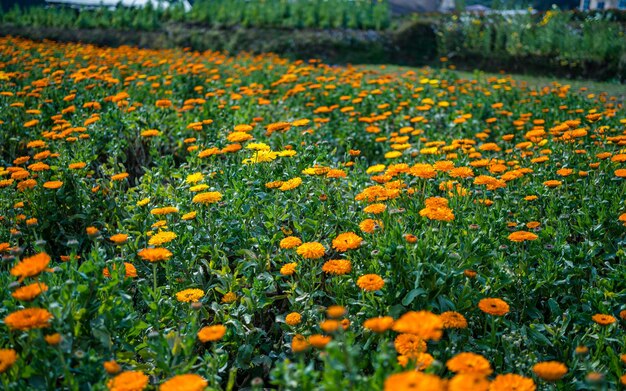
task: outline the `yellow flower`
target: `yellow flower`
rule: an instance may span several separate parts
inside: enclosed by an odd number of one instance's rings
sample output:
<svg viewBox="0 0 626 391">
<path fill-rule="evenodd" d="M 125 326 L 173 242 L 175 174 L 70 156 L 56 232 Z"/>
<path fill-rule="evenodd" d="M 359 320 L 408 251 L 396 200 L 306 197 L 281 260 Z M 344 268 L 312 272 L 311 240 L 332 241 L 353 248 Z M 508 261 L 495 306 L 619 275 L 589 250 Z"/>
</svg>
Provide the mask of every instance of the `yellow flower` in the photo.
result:
<svg viewBox="0 0 626 391">
<path fill-rule="evenodd" d="M 192 202 L 194 203 L 209 204 L 219 202 L 222 198 L 222 194 L 218 192 L 207 192 L 203 193 L 200 193 L 193 197 Z"/>
<path fill-rule="evenodd" d="M 203 290 L 199 289 L 186 289 L 184 290 L 176 293 L 176 297 L 179 302 L 196 302 L 200 300 L 205 294 Z"/>
<path fill-rule="evenodd" d="M 204 179 L 204 175 L 202 173 L 198 172 L 198 173 L 191 174 L 187 176 L 186 181 L 187 184 L 196 184 L 196 183 L 201 181 Z"/>
<path fill-rule="evenodd" d="M 151 237 L 148 243 L 150 245 L 154 245 L 159 246 L 170 242 L 176 238 L 177 236 L 174 232 L 162 231 L 164 232 L 160 232 L 155 235 Z"/>
</svg>

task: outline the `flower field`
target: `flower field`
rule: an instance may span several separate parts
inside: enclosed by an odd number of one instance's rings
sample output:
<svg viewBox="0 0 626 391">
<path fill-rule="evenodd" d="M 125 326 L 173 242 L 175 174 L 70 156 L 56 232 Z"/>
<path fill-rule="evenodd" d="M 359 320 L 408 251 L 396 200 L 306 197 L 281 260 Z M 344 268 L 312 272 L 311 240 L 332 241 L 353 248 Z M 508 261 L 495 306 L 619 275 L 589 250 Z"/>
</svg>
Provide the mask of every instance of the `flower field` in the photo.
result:
<svg viewBox="0 0 626 391">
<path fill-rule="evenodd" d="M 328 66 L 318 61 L 292 61 L 269 55 L 114 48 L 0 37 L 0 280 L 4 286 L 0 311 L 0 377 L 3 389 L 136 390 L 223 390 L 272 388 L 290 390 L 616 390 L 626 383 L 626 293 L 625 242 L 626 114 L 617 98 L 578 91 L 556 84 L 535 90 L 509 77 L 467 81 L 448 70 Z"/>
</svg>

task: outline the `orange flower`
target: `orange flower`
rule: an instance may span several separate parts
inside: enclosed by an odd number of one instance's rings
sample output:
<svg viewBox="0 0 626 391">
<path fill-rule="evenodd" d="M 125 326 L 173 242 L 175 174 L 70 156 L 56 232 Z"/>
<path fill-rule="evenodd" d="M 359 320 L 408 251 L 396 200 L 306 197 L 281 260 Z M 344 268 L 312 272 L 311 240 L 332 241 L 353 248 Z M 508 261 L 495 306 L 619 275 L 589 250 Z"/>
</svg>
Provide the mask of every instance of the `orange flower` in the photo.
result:
<svg viewBox="0 0 626 391">
<path fill-rule="evenodd" d="M 351 249 L 355 249 L 360 247 L 362 240 L 362 238 L 357 235 L 353 232 L 346 232 L 348 233 L 343 233 L 337 236 L 332 242 L 333 248 L 340 252 L 344 252 Z"/>
<path fill-rule="evenodd" d="M 150 262 L 156 262 L 168 260 L 173 254 L 168 250 L 164 248 L 159 247 L 157 248 L 144 248 L 138 252 L 139 257 Z"/>
<path fill-rule="evenodd" d="M 122 244 L 126 242 L 128 238 L 128 235 L 119 233 L 121 234 L 116 234 L 111 236 L 109 239 L 111 241 L 116 244 Z"/>
<path fill-rule="evenodd" d="M 308 341 L 310 345 L 316 347 L 314 348 L 323 349 L 330 341 L 331 343 L 332 339 L 330 336 L 326 336 L 318 334 L 314 334 L 309 337 Z"/>
<path fill-rule="evenodd" d="M 351 262 L 349 260 L 341 259 L 337 259 L 333 260 L 330 260 L 324 263 L 321 270 L 328 274 L 337 275 L 344 275 L 351 272 L 352 268 Z"/>
<path fill-rule="evenodd" d="M 227 330 L 225 326 L 218 324 L 219 325 L 207 326 L 202 328 L 198 333 L 198 338 L 202 343 L 217 341 L 221 340 L 225 334 Z"/>
<path fill-rule="evenodd" d="M 546 187 L 553 188 L 558 187 L 562 185 L 562 182 L 557 180 L 548 180 L 543 183 Z"/>
<path fill-rule="evenodd" d="M 560 379 L 568 373 L 568 369 L 563 363 L 556 361 L 548 361 L 535 364 L 532 369 L 535 374 L 539 377 L 545 380 L 550 381 L 556 381 Z"/>
<path fill-rule="evenodd" d="M 283 249 L 289 249 L 294 248 L 299 246 L 303 243 L 302 242 L 299 238 L 292 236 L 288 236 L 281 240 L 279 246 Z"/>
<path fill-rule="evenodd" d="M 438 340 L 442 337 L 443 322 L 441 317 L 428 311 L 410 311 L 401 316 L 393 325 L 393 330 L 397 332 L 414 334 L 425 340 Z"/>
<path fill-rule="evenodd" d="M 112 176 L 111 175 L 111 180 L 114 181 L 120 181 L 128 177 L 129 175 L 128 173 L 124 172 L 122 173 L 116 174 Z"/>
<path fill-rule="evenodd" d="M 21 261 L 10 270 L 10 274 L 14 276 L 19 277 L 19 282 L 23 281 L 27 277 L 33 277 L 39 275 L 42 271 L 48 270 L 47 267 L 51 259 L 49 255 L 43 252 L 41 252 L 33 256 L 22 259 Z"/>
<path fill-rule="evenodd" d="M 293 338 L 291 343 L 291 347 L 293 352 L 296 353 L 304 351 L 308 349 L 310 345 L 309 344 L 305 337 L 299 334 L 295 334 Z"/>
<path fill-rule="evenodd" d="M 302 317 L 299 313 L 295 312 L 292 312 L 285 317 L 285 323 L 291 326 L 295 326 L 301 323 Z"/>
<path fill-rule="evenodd" d="M 107 382 L 107 386 L 110 391 L 142 391 L 147 387 L 149 380 L 148 376 L 142 372 L 138 371 L 126 371 L 121 373 Z"/>
<path fill-rule="evenodd" d="M 54 317 L 46 309 L 38 308 L 28 308 L 26 309 L 18 310 L 8 315 L 4 320 L 5 324 L 12 330 L 28 330 L 48 327 L 50 320 Z"/>
<path fill-rule="evenodd" d="M 54 346 L 58 345 L 61 341 L 62 338 L 60 334 L 58 333 L 53 333 L 55 334 L 50 334 L 45 336 L 44 338 L 47 343 L 52 346 Z"/>
<path fill-rule="evenodd" d="M 445 391 L 447 388 L 446 381 L 435 375 L 416 371 L 406 371 L 388 376 L 384 384 L 384 391 L 402 391 L 417 390 L 440 391 Z"/>
<path fill-rule="evenodd" d="M 36 282 L 29 285 L 24 286 L 17 289 L 12 293 L 12 297 L 18 300 L 25 301 L 32 301 L 43 292 L 45 292 L 48 290 L 48 286 L 42 282 Z"/>
<path fill-rule="evenodd" d="M 426 352 L 427 348 L 426 342 L 421 338 L 417 335 L 404 333 L 397 336 L 394 342 L 395 349 L 399 354 L 407 356 L 415 356 L 420 353 Z"/>
<path fill-rule="evenodd" d="M 538 237 L 537 235 L 530 232 L 524 231 L 517 231 L 510 234 L 509 233 L 508 239 L 511 241 L 516 242 L 533 241 L 537 239 Z"/>
<path fill-rule="evenodd" d="M 448 384 L 448 391 L 489 391 L 490 382 L 487 377 L 481 374 L 471 373 L 459 373 L 450 380 Z"/>
<path fill-rule="evenodd" d="M 509 391 L 513 390 L 520 391 L 536 391 L 536 386 L 533 380 L 516 374 L 500 374 L 493 380 L 490 386 L 489 391 Z"/>
<path fill-rule="evenodd" d="M 159 391 L 201 391 L 205 390 L 208 385 L 207 380 L 200 376 L 195 374 L 185 374 L 183 375 L 178 375 L 166 381 L 159 386 Z"/>
<path fill-rule="evenodd" d="M 504 301 L 498 298 L 484 298 L 479 301 L 478 307 L 484 312 L 491 315 L 498 316 L 502 316 L 508 313 L 510 308 L 508 304 Z"/>
<path fill-rule="evenodd" d="M 296 271 L 297 263 L 295 262 L 291 262 L 293 263 L 288 263 L 282 266 L 280 270 L 280 272 L 282 275 L 289 276 L 293 275 Z"/>
<path fill-rule="evenodd" d="M 317 242 L 306 242 L 299 246 L 296 252 L 300 255 L 307 259 L 317 259 L 323 257 L 325 253 L 325 249 L 323 245 Z"/>
<path fill-rule="evenodd" d="M 56 189 L 60 188 L 63 184 L 63 182 L 59 181 L 48 181 L 43 184 L 43 187 L 47 189 Z"/>
<path fill-rule="evenodd" d="M 17 352 L 12 349 L 0 349 L 0 374 L 4 373 L 10 368 L 11 368 L 18 358 Z"/>
<path fill-rule="evenodd" d="M 121 367 L 119 365 L 115 360 L 110 360 L 112 361 L 107 361 L 103 363 L 105 370 L 108 374 L 116 374 L 120 372 L 121 371 Z"/>
<path fill-rule="evenodd" d="M 394 319 L 388 315 L 383 317 L 378 317 L 369 319 L 364 322 L 363 327 L 372 331 L 376 333 L 382 333 L 390 329 L 394 323 Z"/>
<path fill-rule="evenodd" d="M 467 328 L 467 321 L 465 317 L 461 314 L 457 312 L 453 311 L 448 311 L 441 314 L 440 317 L 443 323 L 443 328 L 448 329 L 454 328 L 458 329 L 462 329 Z"/>
<path fill-rule="evenodd" d="M 486 376 L 490 375 L 493 371 L 489 362 L 486 358 L 481 355 L 469 352 L 464 352 L 456 355 L 446 362 L 446 367 L 451 371 L 457 373 L 471 373 L 480 374 Z"/>
<path fill-rule="evenodd" d="M 375 274 L 367 274 L 359 277 L 357 281 L 357 285 L 362 289 L 366 291 L 376 291 L 382 289 L 385 283 L 383 279 L 379 275 Z"/>
<path fill-rule="evenodd" d="M 602 314 L 596 314 L 592 316 L 592 320 L 596 323 L 604 326 L 609 325 L 616 322 L 617 320 L 616 318 L 610 315 Z"/>
</svg>

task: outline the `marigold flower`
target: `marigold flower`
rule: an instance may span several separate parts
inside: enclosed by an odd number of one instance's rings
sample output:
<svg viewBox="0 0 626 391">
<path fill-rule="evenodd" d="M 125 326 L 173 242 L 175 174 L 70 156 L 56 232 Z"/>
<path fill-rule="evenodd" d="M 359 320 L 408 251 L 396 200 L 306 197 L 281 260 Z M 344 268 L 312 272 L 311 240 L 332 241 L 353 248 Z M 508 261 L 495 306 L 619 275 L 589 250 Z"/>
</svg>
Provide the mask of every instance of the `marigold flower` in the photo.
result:
<svg viewBox="0 0 626 391">
<path fill-rule="evenodd" d="M 410 311 L 401 316 L 393 325 L 393 330 L 402 333 L 407 333 L 416 335 L 425 340 L 438 340 L 442 337 L 443 322 L 440 316 L 427 311 Z"/>
<path fill-rule="evenodd" d="M 63 184 L 63 182 L 61 181 L 48 181 L 43 184 L 43 187 L 47 189 L 56 189 L 60 188 Z"/>
<path fill-rule="evenodd" d="M 137 271 L 134 265 L 131 264 L 124 261 L 125 277 L 129 278 L 133 278 L 137 277 Z M 107 278 L 111 278 L 110 272 L 108 268 L 104 268 L 103 271 L 103 276 Z M 113 270 L 115 270 L 117 265 L 113 265 Z"/>
<path fill-rule="evenodd" d="M 107 386 L 110 391 L 142 391 L 147 387 L 149 380 L 148 376 L 142 372 L 138 371 L 126 371 L 119 374 L 107 382 Z"/>
<path fill-rule="evenodd" d="M 105 370 L 108 374 L 116 374 L 120 372 L 121 371 L 121 367 L 119 365 L 115 360 L 110 360 L 112 361 L 107 361 L 103 363 L 103 366 Z"/>
<path fill-rule="evenodd" d="M 485 375 L 477 373 L 459 373 L 450 380 L 448 384 L 448 391 L 488 391 L 490 386 L 490 382 Z"/>
<path fill-rule="evenodd" d="M 159 391 L 201 391 L 205 390 L 208 385 L 207 380 L 200 376 L 195 374 L 184 374 L 182 375 L 178 375 L 166 381 L 159 386 Z"/>
<path fill-rule="evenodd" d="M 82 168 L 86 167 L 86 163 L 84 162 L 76 162 L 78 163 L 73 163 L 69 164 L 68 168 L 74 170 L 82 169 Z"/>
<path fill-rule="evenodd" d="M 237 299 L 237 295 L 233 292 L 228 292 L 222 297 L 221 302 L 227 304 L 235 302 Z"/>
<path fill-rule="evenodd" d="M 62 337 L 61 334 L 57 333 L 53 333 L 55 334 L 50 334 L 45 336 L 44 338 L 46 342 L 47 343 L 52 346 L 54 346 L 58 345 L 61 341 Z"/>
<path fill-rule="evenodd" d="M 340 326 L 341 325 L 339 321 L 332 319 L 327 319 L 329 320 L 325 320 L 320 323 L 320 328 L 326 333 L 332 333 L 338 330 Z"/>
<path fill-rule="evenodd" d="M 433 374 L 428 374 L 417 371 L 406 371 L 388 376 L 384 384 L 384 391 L 417 390 L 445 391 L 447 388 L 446 381 Z"/>
<path fill-rule="evenodd" d="M 362 210 L 366 213 L 379 214 L 385 211 L 387 207 L 385 204 L 377 203 L 373 203 L 375 204 L 371 204 Z"/>
<path fill-rule="evenodd" d="M 556 361 L 547 361 L 535 364 L 532 369 L 535 374 L 539 377 L 547 381 L 556 381 L 560 379 L 568 373 L 568 369 L 563 363 Z"/>
<path fill-rule="evenodd" d="M 478 306 L 480 310 L 488 314 L 496 316 L 502 316 L 508 313 L 510 308 L 508 304 L 504 301 L 498 298 L 485 298 L 480 300 Z"/>
<path fill-rule="evenodd" d="M 407 243 L 412 243 L 410 244 L 416 243 L 418 239 L 415 235 L 411 234 L 405 234 L 403 236 Z"/>
<path fill-rule="evenodd" d="M 380 276 L 376 274 L 367 274 L 362 276 L 357 279 L 357 286 L 366 291 L 376 291 L 382 289 L 385 284 L 384 280 Z"/>
<path fill-rule="evenodd" d="M 397 352 L 402 355 L 408 356 L 412 356 L 416 355 L 420 353 L 426 352 L 427 348 L 426 342 L 421 338 L 414 334 L 403 333 L 397 336 L 394 342 L 394 346 Z"/>
<path fill-rule="evenodd" d="M 38 308 L 25 308 L 27 309 L 18 310 L 5 317 L 4 322 L 11 330 L 28 330 L 48 327 L 50 320 L 54 317 L 46 309 Z"/>
<path fill-rule="evenodd" d="M 468 326 L 466 318 L 461 314 L 457 312 L 453 311 L 448 311 L 441 314 L 440 317 L 443 323 L 443 329 L 464 329 Z"/>
<path fill-rule="evenodd" d="M 302 317 L 299 313 L 295 312 L 292 312 L 285 317 L 285 322 L 290 326 L 295 326 L 301 323 Z"/>
<path fill-rule="evenodd" d="M 317 259 L 323 257 L 325 253 L 325 249 L 323 245 L 317 242 L 307 242 L 302 244 L 297 248 L 296 253 L 307 259 Z"/>
<path fill-rule="evenodd" d="M 200 172 L 196 172 L 198 173 L 189 174 L 186 178 L 186 183 L 189 184 L 196 184 L 196 183 L 201 181 L 204 179 L 204 175 Z"/>
<path fill-rule="evenodd" d="M 296 353 L 304 351 L 308 349 L 310 345 L 309 344 L 305 337 L 299 334 L 295 334 L 293 338 L 291 343 L 291 347 L 293 352 Z"/>
<path fill-rule="evenodd" d="M 596 314 L 592 316 L 592 320 L 596 323 L 603 326 L 609 325 L 616 322 L 617 320 L 616 318 L 610 315 L 604 314 Z"/>
<path fill-rule="evenodd" d="M 279 243 L 280 248 L 285 249 L 289 249 L 294 248 L 299 246 L 303 243 L 302 242 L 299 238 L 292 236 L 288 236 L 280 241 L 280 245 Z"/>
<path fill-rule="evenodd" d="M 343 252 L 353 249 L 359 248 L 361 244 L 363 239 L 357 235 L 353 232 L 346 232 L 348 233 L 343 233 L 339 235 L 332 241 L 332 247 L 338 251 Z"/>
<path fill-rule="evenodd" d="M 341 259 L 337 259 L 333 260 L 330 260 L 324 263 L 321 270 L 328 274 L 337 275 L 344 275 L 351 272 L 352 268 L 351 262 L 349 260 Z"/>
<path fill-rule="evenodd" d="M 296 177 L 283 182 L 282 183 L 278 188 L 281 191 L 286 191 L 291 190 L 296 188 L 302 184 L 302 179 L 298 177 Z"/>
<path fill-rule="evenodd" d="M 490 375 L 493 371 L 488 360 L 481 355 L 469 352 L 464 352 L 456 355 L 446 362 L 446 367 L 451 371 L 457 373 L 474 373 L 486 376 Z"/>
<path fill-rule="evenodd" d="M 562 182 L 557 180 L 549 180 L 542 183 L 549 188 L 553 188 L 558 187 L 562 185 Z"/>
<path fill-rule="evenodd" d="M 225 334 L 227 329 L 224 325 L 218 324 L 219 325 L 207 326 L 203 327 L 198 333 L 198 338 L 202 343 L 217 341 L 221 340 Z"/>
<path fill-rule="evenodd" d="M 156 129 L 149 129 L 147 130 L 141 131 L 140 135 L 147 138 L 159 136 L 162 133 Z"/>
<path fill-rule="evenodd" d="M 329 306 L 326 310 L 326 313 L 329 318 L 334 318 L 332 319 L 340 318 L 346 315 L 347 311 L 345 307 L 338 305 L 331 305 L 333 306 Z"/>
<path fill-rule="evenodd" d="M 330 336 L 326 336 L 318 334 L 313 334 L 315 335 L 311 335 L 308 339 L 308 343 L 312 346 L 319 349 L 323 349 L 328 343 L 332 341 L 332 339 Z"/>
<path fill-rule="evenodd" d="M 176 293 L 176 297 L 179 302 L 196 302 L 200 300 L 205 294 L 203 290 L 199 289 L 186 289 Z"/>
<path fill-rule="evenodd" d="M 209 204 L 219 202 L 222 198 L 222 194 L 218 192 L 207 192 L 203 193 L 200 193 L 193 197 L 192 202 L 194 203 Z"/>
<path fill-rule="evenodd" d="M 157 248 L 144 248 L 138 252 L 139 257 L 147 261 L 152 262 L 156 262 L 168 260 L 173 254 L 168 250 L 164 248 L 159 247 Z"/>
<path fill-rule="evenodd" d="M 178 236 L 173 232 L 164 231 L 156 234 L 157 235 L 152 236 L 148 242 L 149 245 L 154 245 L 159 246 L 170 242 L 176 238 Z"/>
<path fill-rule="evenodd" d="M 45 292 L 48 290 L 48 286 L 42 282 L 36 282 L 29 285 L 24 286 L 17 289 L 12 293 L 12 297 L 18 300 L 25 301 L 32 301 L 43 292 Z"/>
<path fill-rule="evenodd" d="M 382 316 L 384 317 L 379 317 L 367 319 L 363 324 L 363 327 L 376 333 L 382 333 L 390 329 L 394 323 L 394 319 L 389 316 Z"/>
<path fill-rule="evenodd" d="M 121 234 L 116 234 L 111 236 L 109 239 L 111 241 L 116 244 L 121 244 L 125 243 L 128 239 L 128 235 L 127 234 L 123 234 L 119 233 Z"/>
<path fill-rule="evenodd" d="M 165 215 L 173 213 L 178 213 L 178 208 L 174 207 L 164 207 L 160 208 L 155 208 L 151 210 L 151 214 L 154 215 Z M 149 202 L 149 197 L 148 200 Z"/>
<path fill-rule="evenodd" d="M 516 231 L 508 235 L 508 238 L 510 241 L 517 242 L 532 241 L 537 239 L 539 237 L 535 234 L 527 231 Z"/>
<path fill-rule="evenodd" d="M 533 379 L 524 377 L 520 375 L 514 374 L 500 374 L 493 380 L 490 386 L 489 391 L 508 391 L 512 390 L 521 391 L 536 391 L 536 386 Z"/>
<path fill-rule="evenodd" d="M 112 176 L 111 175 L 111 180 L 114 181 L 120 181 L 128 177 L 129 175 L 128 173 L 124 172 L 122 173 L 116 174 Z"/>
<path fill-rule="evenodd" d="M 382 221 L 378 220 L 368 219 L 364 219 L 359 225 L 359 227 L 363 232 L 371 234 L 384 227 Z"/>
<path fill-rule="evenodd" d="M 10 368 L 11 368 L 18 358 L 17 352 L 12 349 L 0 349 L 0 374 L 4 373 Z"/>
<path fill-rule="evenodd" d="M 282 275 L 289 276 L 293 275 L 296 271 L 297 263 L 293 262 L 292 263 L 288 263 L 282 266 L 280 270 L 280 272 Z"/>
<path fill-rule="evenodd" d="M 46 270 L 51 259 L 49 255 L 43 252 L 42 252 L 30 257 L 24 258 L 16 265 L 10 270 L 10 274 L 14 276 L 19 277 L 19 282 L 23 281 L 27 277 L 33 277 L 38 275 L 42 272 Z"/>
</svg>

